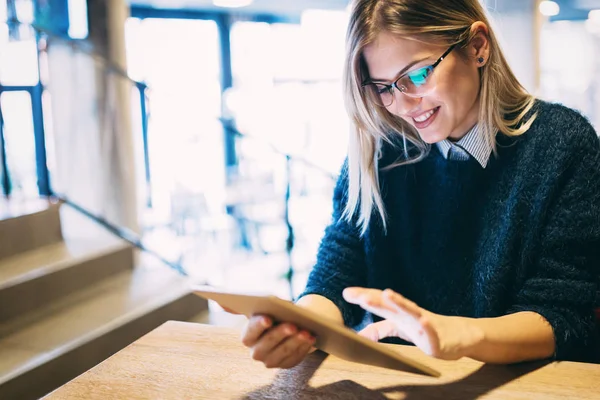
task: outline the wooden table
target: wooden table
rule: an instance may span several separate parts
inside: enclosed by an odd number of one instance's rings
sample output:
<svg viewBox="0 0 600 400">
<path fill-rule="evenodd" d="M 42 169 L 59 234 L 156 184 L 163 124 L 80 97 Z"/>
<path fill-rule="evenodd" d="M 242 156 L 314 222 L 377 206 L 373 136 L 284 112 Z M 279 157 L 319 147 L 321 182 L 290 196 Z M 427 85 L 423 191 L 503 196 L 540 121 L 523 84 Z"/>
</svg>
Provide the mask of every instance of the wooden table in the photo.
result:
<svg viewBox="0 0 600 400">
<path fill-rule="evenodd" d="M 413 347 L 403 347 L 402 351 L 428 363 L 442 372 L 442 378 L 434 378 L 350 363 L 319 352 L 311 355 L 300 365 L 290 370 L 268 370 L 260 363 L 252 360 L 247 349 L 240 344 L 238 330 L 181 322 L 168 322 L 99 365 L 49 395 L 49 399 L 319 399 L 493 399 L 600 399 L 600 365 L 567 362 L 553 363 L 531 363 L 513 366 L 497 366 L 487 365 L 468 359 L 452 362 L 431 359 Z"/>
</svg>

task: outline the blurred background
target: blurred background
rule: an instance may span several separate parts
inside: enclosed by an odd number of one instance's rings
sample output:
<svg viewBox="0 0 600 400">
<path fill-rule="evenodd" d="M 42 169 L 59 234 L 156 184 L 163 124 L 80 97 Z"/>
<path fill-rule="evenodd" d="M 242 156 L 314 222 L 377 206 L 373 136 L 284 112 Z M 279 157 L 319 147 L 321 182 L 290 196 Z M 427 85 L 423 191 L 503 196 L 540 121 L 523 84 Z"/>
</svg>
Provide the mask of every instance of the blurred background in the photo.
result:
<svg viewBox="0 0 600 400">
<path fill-rule="evenodd" d="M 128 305 L 143 285 L 151 293 L 168 293 L 166 271 L 201 283 L 292 298 L 300 293 L 312 268 L 323 231 L 330 219 L 332 188 L 346 152 L 348 125 L 342 101 L 341 80 L 348 0 L 0 0 L 0 186 L 4 196 L 1 216 L 6 220 L 54 209 L 39 200 L 51 196 L 69 209 L 59 211 L 59 253 L 52 267 L 63 272 L 65 261 L 77 266 L 83 253 L 69 240 L 87 237 L 88 248 L 96 239 L 98 226 L 135 250 L 136 261 L 130 261 L 121 296 Z M 561 102 L 582 112 L 598 129 L 600 122 L 600 0 L 484 0 L 509 61 L 526 89 L 543 99 Z M 40 311 L 45 304 L 66 293 L 80 294 L 115 276 L 102 264 L 73 276 L 73 288 L 30 285 L 31 293 L 52 292 L 27 310 L 0 315 L 0 342 L 21 332 L 23 314 Z M 7 249 L 5 280 L 22 286 L 24 274 L 39 279 L 39 267 L 55 259 L 40 250 L 47 242 L 17 252 Z M 26 363 L 0 368 L 0 389 L 14 378 L 14 368 L 29 371 L 42 365 L 34 353 Z M 149 266 L 150 280 L 162 282 L 160 289 L 136 281 L 140 268 Z M 11 235 L 15 244 L 28 242 L 0 225 L 3 241 Z M 24 233 L 38 237 L 44 227 L 38 225 Z M 26 269 L 34 249 L 40 262 Z M 195 314 L 182 316 L 167 315 L 163 318 L 193 319 Z M 98 268 L 106 272 L 101 276 L 90 278 Z M 91 229 L 83 220 L 96 224 Z"/>
</svg>

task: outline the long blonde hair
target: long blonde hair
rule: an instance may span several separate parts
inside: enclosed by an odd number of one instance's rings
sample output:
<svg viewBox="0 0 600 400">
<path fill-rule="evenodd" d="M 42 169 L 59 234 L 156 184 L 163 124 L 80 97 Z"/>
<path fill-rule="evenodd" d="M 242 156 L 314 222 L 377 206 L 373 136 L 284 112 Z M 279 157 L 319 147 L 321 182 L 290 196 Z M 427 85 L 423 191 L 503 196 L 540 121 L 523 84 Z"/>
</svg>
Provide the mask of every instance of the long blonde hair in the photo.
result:
<svg viewBox="0 0 600 400">
<path fill-rule="evenodd" d="M 351 129 L 348 152 L 348 194 L 343 216 L 347 221 L 357 223 L 364 235 L 374 213 L 378 214 L 386 229 L 386 212 L 381 194 L 378 175 L 380 150 L 384 141 L 390 143 L 393 135 L 402 135 L 404 153 L 393 166 L 405 165 L 420 161 L 428 154 L 430 146 L 422 141 L 415 129 L 399 117 L 393 115 L 383 108 L 375 106 L 363 89 L 362 84 L 369 74 L 363 55 L 364 48 L 374 41 L 379 33 L 386 32 L 433 42 L 446 42 L 464 47 L 472 40 L 471 25 L 478 21 L 485 23 L 489 30 L 488 38 L 490 47 L 489 61 L 480 70 L 480 97 L 479 126 L 492 149 L 496 151 L 495 138 L 498 131 L 509 136 L 520 135 L 527 131 L 535 119 L 535 115 L 523 121 L 534 105 L 535 98 L 529 94 L 519 82 L 506 61 L 483 8 L 478 0 L 354 0 L 347 34 L 344 79 L 345 104 L 350 120 Z"/>
</svg>

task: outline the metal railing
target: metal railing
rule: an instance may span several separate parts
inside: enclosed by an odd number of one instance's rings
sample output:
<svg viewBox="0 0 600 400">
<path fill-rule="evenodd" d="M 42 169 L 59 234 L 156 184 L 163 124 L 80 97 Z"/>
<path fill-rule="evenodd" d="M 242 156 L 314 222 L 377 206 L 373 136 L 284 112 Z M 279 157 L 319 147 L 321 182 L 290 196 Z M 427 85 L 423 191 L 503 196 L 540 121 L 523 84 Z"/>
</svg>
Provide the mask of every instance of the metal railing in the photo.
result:
<svg viewBox="0 0 600 400">
<path fill-rule="evenodd" d="M 106 74 L 112 74 L 126 80 L 136 87 L 139 92 L 142 135 L 146 184 L 148 188 L 146 202 L 151 206 L 151 198 L 150 194 L 151 182 L 148 145 L 148 87 L 145 82 L 136 81 L 119 65 L 108 59 L 95 50 L 90 43 L 59 35 L 36 24 L 23 23 L 17 19 L 11 18 L 5 23 L 17 30 L 22 27 L 30 28 L 34 32 L 38 53 L 38 63 L 41 53 L 47 51 L 48 47 L 54 42 L 69 46 L 73 50 L 88 56 L 96 63 L 102 66 Z M 49 179 L 45 147 L 45 138 L 42 105 L 42 94 L 45 88 L 40 78 L 35 86 L 8 86 L 0 84 L 0 93 L 10 91 L 26 91 L 30 93 L 32 100 L 36 148 L 38 183 L 40 195 L 48 196 L 53 194 Z M 4 134 L 4 121 L 0 106 L 0 151 L 2 176 L 0 182 L 5 196 L 11 196 L 10 171 L 6 161 Z"/>
<path fill-rule="evenodd" d="M 146 205 L 152 209 L 152 179 L 150 167 L 149 142 L 148 133 L 150 116 L 148 111 L 149 95 L 149 88 L 146 83 L 137 81 L 131 78 L 126 71 L 97 52 L 87 43 L 55 34 L 35 25 L 29 25 L 35 32 L 38 43 L 38 52 L 46 51 L 55 42 L 68 46 L 75 51 L 87 55 L 103 68 L 106 73 L 115 75 L 128 81 L 138 90 L 139 94 L 143 149 L 144 174 L 146 189 Z M 237 140 L 249 140 L 261 142 L 265 147 L 285 160 L 285 172 L 284 191 L 281 199 L 284 207 L 282 222 L 286 226 L 285 249 L 287 257 L 287 267 L 285 278 L 289 285 L 290 292 L 293 298 L 292 281 L 294 274 L 294 267 L 292 257 L 296 239 L 294 227 L 290 218 L 290 202 L 292 195 L 292 163 L 298 163 L 318 172 L 328 179 L 335 181 L 335 175 L 305 158 L 284 152 L 277 148 L 273 143 L 257 137 L 240 132 L 235 126 L 234 121 L 229 119 L 219 119 L 226 134 L 233 137 Z M 46 191 L 39 190 L 42 195 L 52 195 L 103 226 L 114 234 L 138 248 L 153 254 L 174 270 L 183 275 L 188 275 L 180 263 L 167 260 L 159 254 L 143 244 L 142 237 L 109 221 L 104 217 L 93 212 L 85 206 L 74 201 L 65 193 L 56 193 L 50 185 L 48 178 L 48 171 L 42 171 L 38 170 L 38 174 L 44 174 L 47 187 Z M 0 109 L 0 158 L 3 164 L 6 164 L 5 150 L 2 132 L 2 114 Z M 5 186 L 10 184 L 9 170 L 6 165 L 3 171 L 2 182 Z M 44 88 L 39 81 L 35 92 L 40 98 Z M 44 150 L 44 156 L 37 161 L 46 167 L 45 149 L 38 149 L 38 153 Z M 42 130 L 40 138 L 36 138 L 36 143 L 40 144 L 46 142 Z M 0 90 L 11 90 L 6 87 L 0 87 Z M 38 121 L 39 126 L 43 126 L 43 122 Z M 21 24 L 16 20 L 11 22 Z M 41 132 L 36 132 L 37 137 Z M 38 119 L 43 115 L 37 115 Z M 11 190 L 5 189 L 5 193 Z"/>
<path fill-rule="evenodd" d="M 285 249 L 288 265 L 284 277 L 288 284 L 291 298 L 294 298 L 293 288 L 294 266 L 292 256 L 295 244 L 295 231 L 290 219 L 290 203 L 292 192 L 292 179 L 291 177 L 292 163 L 297 162 L 318 172 L 329 179 L 334 183 L 337 179 L 336 175 L 316 164 L 304 158 L 282 151 L 272 143 L 263 139 L 247 134 L 241 132 L 235 128 L 232 120 L 228 119 L 221 119 L 225 130 L 228 135 L 232 135 L 238 139 L 259 141 L 274 153 L 279 155 L 285 159 L 285 164 L 284 195 L 282 199 L 284 203 L 284 210 L 283 221 L 287 230 L 287 235 L 285 241 Z"/>
</svg>

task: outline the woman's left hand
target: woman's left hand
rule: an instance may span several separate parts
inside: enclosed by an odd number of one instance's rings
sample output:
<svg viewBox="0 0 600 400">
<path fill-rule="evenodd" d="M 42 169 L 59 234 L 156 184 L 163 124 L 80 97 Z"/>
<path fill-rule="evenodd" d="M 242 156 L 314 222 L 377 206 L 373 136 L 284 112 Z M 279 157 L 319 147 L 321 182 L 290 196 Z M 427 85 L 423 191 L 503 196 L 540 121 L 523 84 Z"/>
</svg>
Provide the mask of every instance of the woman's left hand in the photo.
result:
<svg viewBox="0 0 600 400">
<path fill-rule="evenodd" d="M 483 332 L 474 324 L 470 318 L 444 316 L 427 311 L 399 294 L 389 289 L 381 290 L 353 287 L 344 290 L 343 295 L 347 302 L 359 305 L 366 310 L 385 319 L 369 325 L 358 334 L 375 341 L 388 337 L 398 337 L 413 343 L 425 353 L 434 357 L 447 360 L 455 360 L 469 355 L 476 345 L 483 340 Z"/>
</svg>

